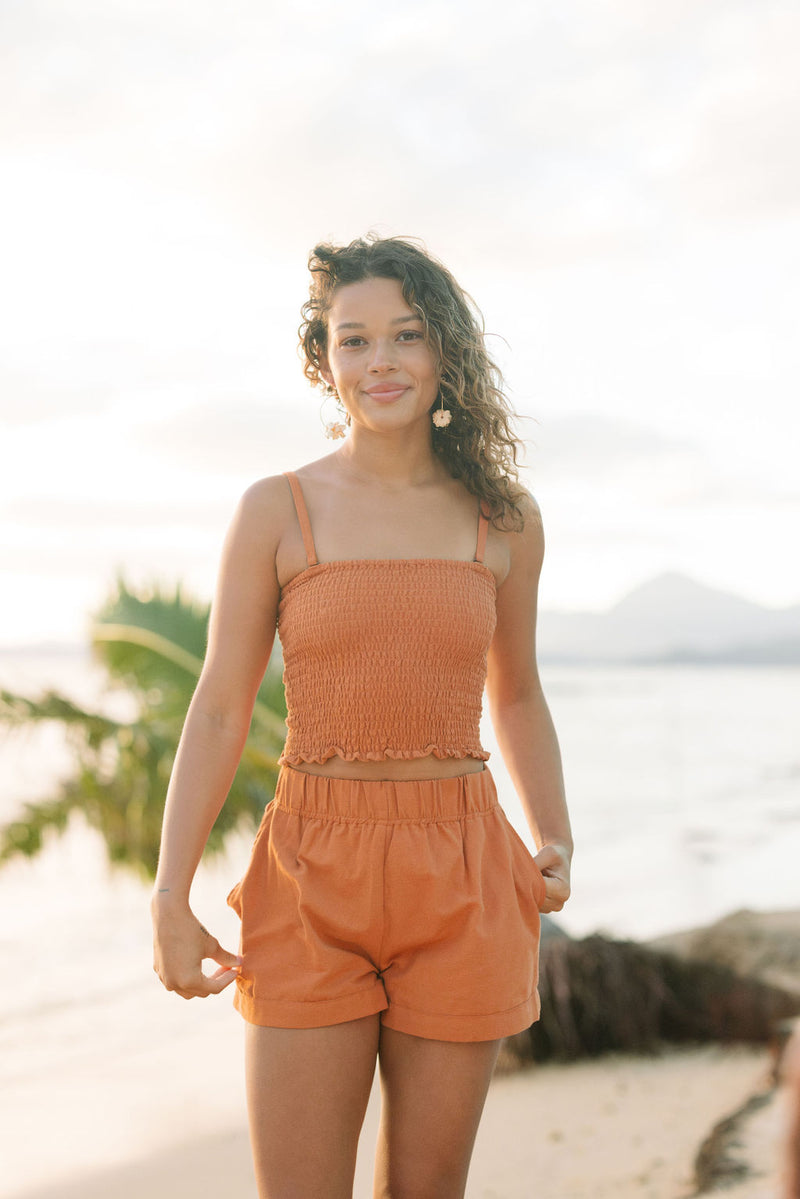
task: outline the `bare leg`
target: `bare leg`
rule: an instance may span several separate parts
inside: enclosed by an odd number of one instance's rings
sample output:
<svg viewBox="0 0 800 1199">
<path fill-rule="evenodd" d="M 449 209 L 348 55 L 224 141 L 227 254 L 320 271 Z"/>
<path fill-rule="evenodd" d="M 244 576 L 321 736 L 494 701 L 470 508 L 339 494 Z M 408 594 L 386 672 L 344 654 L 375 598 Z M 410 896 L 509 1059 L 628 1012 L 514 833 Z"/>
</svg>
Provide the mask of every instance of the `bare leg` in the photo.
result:
<svg viewBox="0 0 800 1199">
<path fill-rule="evenodd" d="M 429 1040 L 382 1028 L 379 1055 L 383 1102 L 375 1174 L 374 1199 L 463 1199 L 471 1153 L 500 1044 L 496 1041 L 460 1043 Z"/>
<path fill-rule="evenodd" d="M 260 1199 L 351 1199 L 358 1140 L 373 1079 L 379 1035 L 379 1017 L 371 1016 L 341 1024 L 313 1029 L 278 1029 L 248 1025 L 246 1036 L 247 1092 L 254 1163 Z"/>
</svg>

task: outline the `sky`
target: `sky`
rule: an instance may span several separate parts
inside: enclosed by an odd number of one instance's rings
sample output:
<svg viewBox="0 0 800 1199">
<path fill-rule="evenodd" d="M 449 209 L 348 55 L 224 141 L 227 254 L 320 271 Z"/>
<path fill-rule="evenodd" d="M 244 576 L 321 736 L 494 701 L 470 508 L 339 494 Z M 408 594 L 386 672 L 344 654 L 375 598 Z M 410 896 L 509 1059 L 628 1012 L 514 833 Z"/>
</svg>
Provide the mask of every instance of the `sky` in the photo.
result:
<svg viewBox="0 0 800 1199">
<path fill-rule="evenodd" d="M 295 344 L 310 249 L 320 240 L 346 241 L 367 231 L 416 237 L 446 263 L 484 312 L 491 350 L 502 364 L 527 448 L 524 479 L 542 506 L 547 544 L 540 603 L 550 609 L 602 610 L 659 572 L 676 571 L 773 607 L 798 602 L 800 302 L 800 8 L 773 0 L 495 0 L 415 0 L 393 7 L 365 3 L 171 0 L 0 0 L 0 578 L 3 618 L 0 646 L 85 639 L 87 622 L 121 571 L 133 583 L 184 581 L 202 599 L 211 594 L 222 537 L 240 494 L 252 481 L 326 454 L 319 400 L 302 376 Z"/>
</svg>

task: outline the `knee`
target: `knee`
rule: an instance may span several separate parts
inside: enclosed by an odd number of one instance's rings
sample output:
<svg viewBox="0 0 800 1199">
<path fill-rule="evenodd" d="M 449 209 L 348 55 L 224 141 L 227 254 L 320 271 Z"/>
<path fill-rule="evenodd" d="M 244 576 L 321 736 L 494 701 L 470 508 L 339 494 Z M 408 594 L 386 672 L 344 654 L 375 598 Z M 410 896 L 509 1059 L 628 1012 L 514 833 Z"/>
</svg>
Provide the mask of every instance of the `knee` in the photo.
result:
<svg viewBox="0 0 800 1199">
<path fill-rule="evenodd" d="M 375 1181 L 374 1199 L 464 1199 L 466 1184 L 466 1177 L 461 1168 L 455 1164 L 448 1166 L 443 1164 L 432 1170 L 422 1170 L 410 1164 L 408 1169 L 392 1171 L 387 1179 Z"/>
</svg>

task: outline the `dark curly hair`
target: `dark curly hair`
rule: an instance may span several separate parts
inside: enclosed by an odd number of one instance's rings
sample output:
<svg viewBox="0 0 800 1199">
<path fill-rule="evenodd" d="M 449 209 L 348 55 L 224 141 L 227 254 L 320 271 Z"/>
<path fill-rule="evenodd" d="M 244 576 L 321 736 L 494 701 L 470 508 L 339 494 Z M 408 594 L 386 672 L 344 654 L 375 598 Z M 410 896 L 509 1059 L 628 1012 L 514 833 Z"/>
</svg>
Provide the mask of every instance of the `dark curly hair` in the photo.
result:
<svg viewBox="0 0 800 1199">
<path fill-rule="evenodd" d="M 497 528 L 520 530 L 524 522 L 523 508 L 526 492 L 519 482 L 517 459 L 522 445 L 510 427 L 514 413 L 504 392 L 501 372 L 486 351 L 483 318 L 472 300 L 443 265 L 408 239 L 369 236 L 341 247 L 325 243 L 316 246 L 308 259 L 311 278 L 309 297 L 302 309 L 303 322 L 298 330 L 305 374 L 313 385 L 325 385 L 319 370 L 327 349 L 327 316 L 337 288 L 374 277 L 399 280 L 406 303 L 422 318 L 426 339 L 440 361 L 440 398 L 453 415 L 450 425 L 434 430 L 433 447 L 453 477 L 458 478 L 481 502 Z"/>
</svg>

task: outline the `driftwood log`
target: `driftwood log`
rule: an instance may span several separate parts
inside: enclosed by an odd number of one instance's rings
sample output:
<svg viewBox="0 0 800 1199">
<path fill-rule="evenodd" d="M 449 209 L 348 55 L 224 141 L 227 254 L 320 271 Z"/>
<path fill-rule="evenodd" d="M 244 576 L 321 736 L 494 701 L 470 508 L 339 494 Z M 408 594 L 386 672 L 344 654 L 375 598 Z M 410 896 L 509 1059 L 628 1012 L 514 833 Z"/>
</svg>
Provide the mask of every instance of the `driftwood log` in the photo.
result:
<svg viewBox="0 0 800 1199">
<path fill-rule="evenodd" d="M 540 960 L 541 1019 L 525 1032 L 507 1040 L 503 1055 L 508 1068 L 531 1061 L 568 1060 L 596 1056 L 608 1051 L 655 1052 L 666 1044 L 710 1041 L 768 1043 L 779 1021 L 800 1012 L 800 995 L 751 977 L 743 977 L 729 966 L 716 962 L 682 958 L 671 952 L 628 941 L 617 941 L 597 934 L 580 940 L 551 934 L 542 940 Z"/>
</svg>

